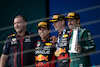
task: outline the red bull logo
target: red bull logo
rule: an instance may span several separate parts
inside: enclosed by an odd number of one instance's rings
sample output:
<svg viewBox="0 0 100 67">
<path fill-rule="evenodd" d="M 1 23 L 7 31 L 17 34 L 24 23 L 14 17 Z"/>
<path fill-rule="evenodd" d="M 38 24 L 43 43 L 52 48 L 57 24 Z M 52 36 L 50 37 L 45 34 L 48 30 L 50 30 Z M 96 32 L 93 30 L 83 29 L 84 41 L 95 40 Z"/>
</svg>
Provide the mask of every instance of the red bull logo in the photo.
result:
<svg viewBox="0 0 100 67">
<path fill-rule="evenodd" d="M 67 49 L 63 48 L 65 49 L 59 48 L 59 54 L 63 53 L 67 53 L 66 52 L 65 50 Z"/>
<path fill-rule="evenodd" d="M 35 61 L 38 61 L 36 60 L 40 61 L 44 60 L 48 61 L 48 56 L 46 56 L 46 57 L 41 54 L 37 56 L 35 56 Z"/>
<path fill-rule="evenodd" d="M 62 53 L 59 57 L 57 57 L 58 60 L 63 59 L 67 59 L 68 58 L 68 54 L 66 53 L 66 55 L 65 53 L 63 57 Z"/>
</svg>

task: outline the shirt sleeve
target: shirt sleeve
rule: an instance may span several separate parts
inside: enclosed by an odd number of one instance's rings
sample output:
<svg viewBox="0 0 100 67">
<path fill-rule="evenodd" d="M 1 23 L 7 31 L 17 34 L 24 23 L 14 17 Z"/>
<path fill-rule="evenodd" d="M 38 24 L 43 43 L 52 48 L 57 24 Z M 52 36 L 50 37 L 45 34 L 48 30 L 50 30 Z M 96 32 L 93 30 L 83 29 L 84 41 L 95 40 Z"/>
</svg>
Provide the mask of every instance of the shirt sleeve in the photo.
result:
<svg viewBox="0 0 100 67">
<path fill-rule="evenodd" d="M 96 48 L 93 37 L 90 31 L 89 30 L 85 30 L 87 31 L 84 31 L 82 38 L 82 40 L 84 43 L 84 45 L 82 47 L 82 51 L 85 52 L 89 52 L 96 51 Z"/>
<path fill-rule="evenodd" d="M 8 55 L 9 53 L 10 43 L 7 38 L 6 41 L 5 40 L 3 50 L 2 54 Z"/>
</svg>

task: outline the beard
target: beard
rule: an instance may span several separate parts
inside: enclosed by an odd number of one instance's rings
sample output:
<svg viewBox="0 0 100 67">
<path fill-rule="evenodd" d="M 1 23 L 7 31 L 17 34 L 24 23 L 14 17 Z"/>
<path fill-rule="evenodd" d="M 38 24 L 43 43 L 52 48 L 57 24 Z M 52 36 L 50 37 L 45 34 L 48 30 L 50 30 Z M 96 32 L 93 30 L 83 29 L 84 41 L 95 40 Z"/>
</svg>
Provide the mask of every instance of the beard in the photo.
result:
<svg viewBox="0 0 100 67">
<path fill-rule="evenodd" d="M 26 29 L 23 27 L 17 27 L 19 28 L 15 28 L 15 29 L 17 33 L 21 33 Z"/>
<path fill-rule="evenodd" d="M 22 33 L 24 31 L 22 30 L 16 30 L 17 33 Z"/>
<path fill-rule="evenodd" d="M 69 25 L 70 30 L 71 29 L 75 28 L 75 26 L 73 25 Z"/>
</svg>

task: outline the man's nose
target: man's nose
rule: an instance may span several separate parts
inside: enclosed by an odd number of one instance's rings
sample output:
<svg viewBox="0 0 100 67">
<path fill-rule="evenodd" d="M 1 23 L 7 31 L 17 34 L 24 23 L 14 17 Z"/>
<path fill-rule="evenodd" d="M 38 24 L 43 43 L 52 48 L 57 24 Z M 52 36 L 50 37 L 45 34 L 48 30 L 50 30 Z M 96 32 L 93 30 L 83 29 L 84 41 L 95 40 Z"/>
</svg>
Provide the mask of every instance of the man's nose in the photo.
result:
<svg viewBox="0 0 100 67">
<path fill-rule="evenodd" d="M 69 26 L 71 23 L 71 21 L 68 21 Z"/>
<path fill-rule="evenodd" d="M 41 31 L 42 32 L 43 32 L 42 28 Z"/>
</svg>

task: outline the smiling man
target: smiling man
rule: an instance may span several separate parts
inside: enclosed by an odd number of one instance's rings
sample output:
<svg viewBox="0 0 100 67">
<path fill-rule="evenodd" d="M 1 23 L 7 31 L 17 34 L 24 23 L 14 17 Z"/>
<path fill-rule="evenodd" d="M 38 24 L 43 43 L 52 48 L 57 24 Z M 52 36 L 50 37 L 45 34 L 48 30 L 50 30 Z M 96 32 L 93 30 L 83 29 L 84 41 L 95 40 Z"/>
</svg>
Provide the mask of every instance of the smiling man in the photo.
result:
<svg viewBox="0 0 100 67">
<path fill-rule="evenodd" d="M 78 29 L 78 42 L 77 42 L 75 47 L 75 51 L 77 51 L 77 53 L 70 53 L 71 63 L 71 67 L 87 67 L 91 66 L 90 59 L 89 55 L 85 53 L 87 53 L 92 52 L 96 50 L 96 46 L 95 45 L 94 40 L 91 33 L 88 29 L 84 28 L 80 25 L 80 17 L 78 13 L 74 12 L 72 12 L 68 13 L 68 14 L 65 18 L 67 19 L 68 23 L 68 27 L 73 30 L 76 28 Z M 69 51 L 73 45 L 72 42 L 72 36 L 69 44 Z M 73 31 L 72 34 L 73 36 Z"/>
<path fill-rule="evenodd" d="M 39 35 L 41 38 L 42 39 L 37 41 L 35 49 L 36 49 L 35 52 L 35 61 L 36 67 L 55 67 L 54 59 L 55 61 L 56 59 L 56 57 L 54 55 L 55 47 L 54 42 L 50 40 L 50 30 L 49 23 L 45 22 L 42 22 L 38 23 L 38 27 L 37 25 Z"/>
<path fill-rule="evenodd" d="M 14 18 L 14 22 L 13 25 L 14 23 L 14 28 L 16 32 L 8 36 L 4 44 L 3 52 L 1 58 L 1 62 L 0 67 L 5 67 L 8 60 L 8 67 L 21 67 L 33 64 L 34 60 L 33 62 L 34 58 L 33 60 L 34 53 L 32 52 L 28 52 L 28 53 L 25 51 L 30 50 L 34 48 L 35 48 L 36 38 L 37 37 L 33 37 L 29 36 L 32 34 L 28 32 L 26 28 L 27 23 L 25 17 L 21 16 L 23 15 L 19 15 Z"/>
<path fill-rule="evenodd" d="M 58 40 L 56 46 L 55 56 L 57 57 L 58 63 L 57 61 L 58 65 L 58 66 L 55 67 L 69 67 L 70 62 L 69 59 L 69 55 L 68 51 L 69 47 L 68 43 L 70 38 L 70 32 L 71 32 L 69 28 L 68 30 L 68 27 L 66 25 L 66 21 L 64 15 L 60 13 L 56 13 L 56 15 L 55 13 L 50 21 L 51 22 L 53 22 L 53 25 L 56 31 L 57 30 L 59 32 L 58 36 Z"/>
</svg>

